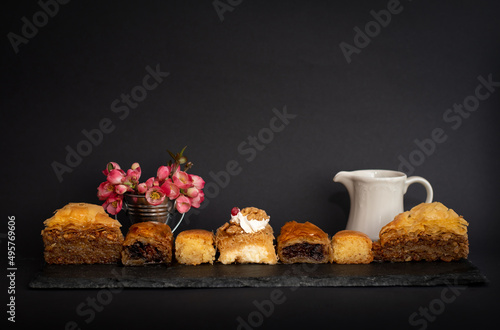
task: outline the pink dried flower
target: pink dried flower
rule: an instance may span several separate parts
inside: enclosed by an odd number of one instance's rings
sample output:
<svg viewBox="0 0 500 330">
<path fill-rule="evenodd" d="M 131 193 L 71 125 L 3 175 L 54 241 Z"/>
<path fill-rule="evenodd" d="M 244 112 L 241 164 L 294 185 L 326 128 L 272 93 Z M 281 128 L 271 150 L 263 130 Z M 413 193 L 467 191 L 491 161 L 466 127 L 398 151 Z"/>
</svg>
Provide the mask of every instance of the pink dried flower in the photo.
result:
<svg viewBox="0 0 500 330">
<path fill-rule="evenodd" d="M 141 194 L 145 194 L 148 188 L 146 183 L 142 183 L 138 184 L 136 188 L 138 193 Z"/>
<path fill-rule="evenodd" d="M 115 185 L 123 183 L 125 180 L 125 173 L 123 170 L 119 169 L 114 169 L 110 171 L 107 177 L 107 181 Z"/>
<path fill-rule="evenodd" d="M 108 213 L 114 215 L 118 214 L 121 210 L 123 205 L 123 195 L 119 195 L 119 194 L 114 193 L 104 202 L 103 207 Z"/>
<path fill-rule="evenodd" d="M 150 205 L 158 205 L 162 203 L 165 200 L 166 196 L 164 192 L 160 187 L 155 186 L 150 188 L 146 191 L 146 199 Z"/>
<path fill-rule="evenodd" d="M 118 194 L 122 195 L 128 191 L 131 190 L 127 185 L 121 184 L 119 184 L 115 186 L 115 192 Z"/>
<path fill-rule="evenodd" d="M 139 181 L 141 175 L 141 171 L 140 166 L 138 169 L 134 170 L 131 169 L 127 170 L 126 181 L 137 184 Z"/>
<path fill-rule="evenodd" d="M 173 183 L 171 179 L 167 179 L 162 185 L 161 187 L 164 192 L 169 199 L 172 200 L 176 199 L 180 194 L 180 189 Z"/>
<path fill-rule="evenodd" d="M 156 186 L 160 186 L 159 181 L 154 177 L 149 178 L 146 182 L 147 189 L 148 188 L 150 188 Z"/>
<path fill-rule="evenodd" d="M 202 189 L 204 188 L 205 182 L 200 176 L 196 175 L 190 175 L 190 178 L 193 183 L 194 187 L 196 187 L 198 189 Z"/>
<path fill-rule="evenodd" d="M 114 185 L 113 185 L 107 181 L 103 182 L 102 182 L 97 189 L 98 189 L 98 191 L 97 195 L 100 201 L 101 200 L 105 200 L 113 193 L 115 189 Z"/>
<path fill-rule="evenodd" d="M 185 195 L 190 198 L 192 198 L 197 197 L 199 193 L 199 189 L 198 189 L 194 187 L 190 187 L 185 191 Z"/>
<path fill-rule="evenodd" d="M 175 185 L 181 189 L 187 189 L 193 186 L 193 181 L 187 173 L 183 171 L 176 171 L 173 176 L 172 178 Z"/>
<path fill-rule="evenodd" d="M 158 181 L 162 182 L 167 179 L 170 175 L 171 171 L 170 167 L 166 166 L 160 166 L 157 171 L 157 177 Z"/>
<path fill-rule="evenodd" d="M 197 196 L 193 198 L 191 198 L 191 206 L 195 208 L 199 208 L 201 204 L 204 200 L 204 195 L 203 191 L 200 190 Z"/>
<path fill-rule="evenodd" d="M 175 203 L 177 211 L 180 213 L 184 213 L 188 212 L 191 207 L 191 202 L 189 198 L 183 195 L 181 195 L 176 199 L 176 203 Z"/>
<path fill-rule="evenodd" d="M 106 169 L 101 172 L 107 177 L 111 170 L 116 169 L 120 169 L 120 166 L 115 162 L 110 162 L 106 165 Z"/>
</svg>

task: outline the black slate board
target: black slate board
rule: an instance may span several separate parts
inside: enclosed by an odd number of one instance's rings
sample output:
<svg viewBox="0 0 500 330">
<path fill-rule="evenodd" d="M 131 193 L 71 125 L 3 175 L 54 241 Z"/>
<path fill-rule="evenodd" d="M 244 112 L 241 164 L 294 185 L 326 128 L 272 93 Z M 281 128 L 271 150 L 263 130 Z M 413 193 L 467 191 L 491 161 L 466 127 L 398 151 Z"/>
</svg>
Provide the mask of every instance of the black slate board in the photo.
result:
<svg viewBox="0 0 500 330">
<path fill-rule="evenodd" d="M 29 284 L 31 288 L 49 289 L 54 288 L 72 289 L 77 288 L 211 288 L 234 287 L 302 287 L 377 286 L 425 286 L 448 285 L 475 285 L 488 283 L 486 278 L 468 259 L 454 262 L 373 263 L 366 265 L 310 264 L 277 265 L 243 264 L 224 265 L 220 264 L 191 266 L 176 264 L 168 267 L 164 265 L 156 265 L 141 267 L 126 267 L 119 265 L 46 265 L 40 273 Z"/>
</svg>

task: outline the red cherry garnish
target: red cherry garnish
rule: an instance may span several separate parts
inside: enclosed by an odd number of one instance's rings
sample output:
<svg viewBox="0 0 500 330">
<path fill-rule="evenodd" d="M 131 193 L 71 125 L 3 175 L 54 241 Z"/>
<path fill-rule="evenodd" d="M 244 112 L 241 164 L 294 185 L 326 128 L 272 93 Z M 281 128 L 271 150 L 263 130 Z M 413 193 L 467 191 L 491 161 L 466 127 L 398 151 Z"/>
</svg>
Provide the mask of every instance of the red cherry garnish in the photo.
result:
<svg viewBox="0 0 500 330">
<path fill-rule="evenodd" d="M 237 207 L 233 207 L 231 211 L 231 213 L 234 217 L 235 216 L 240 212 L 240 209 Z"/>
</svg>

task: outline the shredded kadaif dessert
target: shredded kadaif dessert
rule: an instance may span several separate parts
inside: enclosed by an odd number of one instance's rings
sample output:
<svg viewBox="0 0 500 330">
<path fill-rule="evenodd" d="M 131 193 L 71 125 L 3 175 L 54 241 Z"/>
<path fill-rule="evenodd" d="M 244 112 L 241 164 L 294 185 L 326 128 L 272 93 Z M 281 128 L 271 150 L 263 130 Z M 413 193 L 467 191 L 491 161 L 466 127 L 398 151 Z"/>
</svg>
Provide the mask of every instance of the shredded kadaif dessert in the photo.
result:
<svg viewBox="0 0 500 330">
<path fill-rule="evenodd" d="M 378 260 L 399 262 L 406 261 L 417 261 L 421 260 L 432 261 L 438 260 L 449 261 L 467 258 L 469 251 L 469 245 L 467 231 L 468 222 L 451 209 L 438 202 L 423 203 L 416 206 L 409 211 L 400 214 L 391 222 L 382 228 L 379 235 L 381 240 L 374 245 L 375 259 Z"/>
<path fill-rule="evenodd" d="M 277 257 L 273 243 L 274 239 L 273 230 L 269 223 L 270 218 L 265 211 L 254 207 L 245 208 L 241 211 L 236 207 L 231 210 L 231 220 L 227 222 L 217 230 L 216 237 L 216 245 L 220 253 L 218 261 L 224 264 L 239 263 L 254 263 L 277 264 Z"/>
</svg>

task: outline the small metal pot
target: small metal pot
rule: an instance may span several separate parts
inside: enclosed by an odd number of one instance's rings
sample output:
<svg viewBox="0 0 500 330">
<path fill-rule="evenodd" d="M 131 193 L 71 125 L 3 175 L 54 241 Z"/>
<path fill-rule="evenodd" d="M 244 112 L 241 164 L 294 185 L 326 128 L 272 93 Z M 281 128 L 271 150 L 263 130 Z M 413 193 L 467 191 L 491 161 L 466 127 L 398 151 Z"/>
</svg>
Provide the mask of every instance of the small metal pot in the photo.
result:
<svg viewBox="0 0 500 330">
<path fill-rule="evenodd" d="M 178 212 L 175 208 L 175 202 L 166 198 L 160 205 L 151 205 L 146 199 L 145 195 L 128 194 L 124 194 L 124 204 L 127 216 L 133 224 L 138 222 L 155 221 L 167 224 L 171 227 L 174 224 L 175 218 Z M 174 231 L 183 219 L 184 215 L 183 213 L 182 216 L 177 225 L 172 231 Z"/>
</svg>

